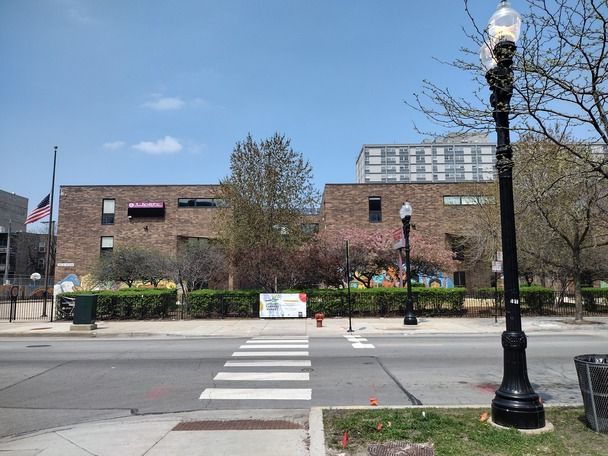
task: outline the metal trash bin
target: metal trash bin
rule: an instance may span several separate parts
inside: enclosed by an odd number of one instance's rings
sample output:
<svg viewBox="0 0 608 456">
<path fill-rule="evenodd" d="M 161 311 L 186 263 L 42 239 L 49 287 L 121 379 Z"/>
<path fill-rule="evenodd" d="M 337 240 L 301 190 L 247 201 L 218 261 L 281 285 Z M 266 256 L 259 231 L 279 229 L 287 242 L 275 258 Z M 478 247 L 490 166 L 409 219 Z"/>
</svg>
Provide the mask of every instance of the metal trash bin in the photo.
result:
<svg viewBox="0 0 608 456">
<path fill-rule="evenodd" d="M 89 325 L 94 324 L 96 319 L 97 299 L 97 295 L 76 295 L 74 313 L 73 324 L 82 324 Z"/>
<path fill-rule="evenodd" d="M 586 354 L 573 357 L 577 372 L 584 405 L 586 419 L 590 427 L 597 432 L 608 433 L 608 354 Z"/>
</svg>

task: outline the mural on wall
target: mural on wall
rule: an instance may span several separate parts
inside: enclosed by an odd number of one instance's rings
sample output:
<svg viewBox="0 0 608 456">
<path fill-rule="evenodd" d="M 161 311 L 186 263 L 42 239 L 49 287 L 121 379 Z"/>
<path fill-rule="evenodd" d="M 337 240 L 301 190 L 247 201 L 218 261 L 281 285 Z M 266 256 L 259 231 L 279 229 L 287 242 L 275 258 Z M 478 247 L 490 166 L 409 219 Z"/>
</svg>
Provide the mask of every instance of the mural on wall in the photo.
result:
<svg viewBox="0 0 608 456">
<path fill-rule="evenodd" d="M 431 276 L 427 275 L 413 275 L 411 281 L 424 284 L 427 288 L 454 288 L 454 283 L 452 278 L 443 272 L 440 272 L 436 275 Z M 373 287 L 383 287 L 388 288 L 400 286 L 399 273 L 398 268 L 394 267 L 389 267 L 387 271 L 383 271 L 379 274 L 372 276 L 372 281 Z M 364 289 L 365 287 L 362 283 L 356 280 L 351 280 L 350 287 L 354 289 Z M 404 287 L 406 275 L 404 271 L 403 275 Z M 355 272 L 354 275 L 364 278 L 365 277 Z"/>
</svg>

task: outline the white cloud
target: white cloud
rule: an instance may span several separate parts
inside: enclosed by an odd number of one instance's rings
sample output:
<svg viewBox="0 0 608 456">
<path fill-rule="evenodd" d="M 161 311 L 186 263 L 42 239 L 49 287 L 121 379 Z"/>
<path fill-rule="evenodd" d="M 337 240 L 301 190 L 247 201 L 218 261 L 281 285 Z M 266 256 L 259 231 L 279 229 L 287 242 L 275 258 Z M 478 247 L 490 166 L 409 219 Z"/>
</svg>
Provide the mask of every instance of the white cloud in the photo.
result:
<svg viewBox="0 0 608 456">
<path fill-rule="evenodd" d="M 183 147 L 178 140 L 170 136 L 166 136 L 156 141 L 143 141 L 131 147 L 135 149 L 146 153 L 155 155 L 168 154 L 172 154 L 177 153 L 181 151 Z"/>
<path fill-rule="evenodd" d="M 114 141 L 112 142 L 107 142 L 103 144 L 103 148 L 109 150 L 118 150 L 124 147 L 126 142 L 122 141 Z"/>
<path fill-rule="evenodd" d="M 144 107 L 159 111 L 174 110 L 178 110 L 184 107 L 186 103 L 182 99 L 178 97 L 159 97 L 143 104 Z"/>
</svg>

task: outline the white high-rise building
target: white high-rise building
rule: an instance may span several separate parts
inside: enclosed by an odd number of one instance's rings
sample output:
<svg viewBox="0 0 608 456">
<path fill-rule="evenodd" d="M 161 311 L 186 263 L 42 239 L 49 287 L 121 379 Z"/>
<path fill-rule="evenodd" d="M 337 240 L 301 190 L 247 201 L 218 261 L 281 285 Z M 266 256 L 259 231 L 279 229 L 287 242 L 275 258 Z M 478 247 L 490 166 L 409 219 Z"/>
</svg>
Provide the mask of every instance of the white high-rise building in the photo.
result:
<svg viewBox="0 0 608 456">
<path fill-rule="evenodd" d="M 489 142 L 487 135 L 449 135 L 436 140 L 415 144 L 369 144 L 363 145 L 356 162 L 357 178 L 357 183 L 400 182 L 485 182 L 494 180 L 495 174 L 495 156 L 496 148 L 495 144 Z"/>
</svg>

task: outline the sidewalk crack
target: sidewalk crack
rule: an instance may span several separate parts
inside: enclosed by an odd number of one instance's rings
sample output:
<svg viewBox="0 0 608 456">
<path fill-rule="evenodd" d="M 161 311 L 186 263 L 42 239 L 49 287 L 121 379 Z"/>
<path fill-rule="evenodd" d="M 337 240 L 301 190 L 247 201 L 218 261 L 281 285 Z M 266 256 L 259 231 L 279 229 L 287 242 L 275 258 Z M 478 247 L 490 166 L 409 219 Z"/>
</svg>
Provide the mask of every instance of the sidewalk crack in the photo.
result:
<svg viewBox="0 0 608 456">
<path fill-rule="evenodd" d="M 67 437 L 63 435 L 62 435 L 60 431 L 56 431 L 55 434 L 59 436 L 61 438 L 65 440 L 76 447 L 84 451 L 88 454 L 94 456 L 99 456 L 95 453 L 94 453 L 83 447 Z"/>
</svg>

